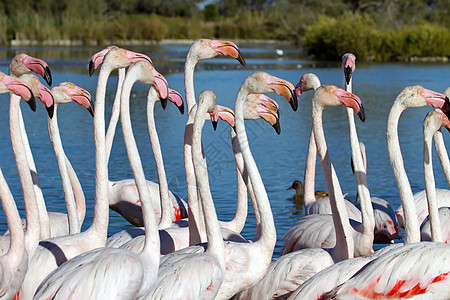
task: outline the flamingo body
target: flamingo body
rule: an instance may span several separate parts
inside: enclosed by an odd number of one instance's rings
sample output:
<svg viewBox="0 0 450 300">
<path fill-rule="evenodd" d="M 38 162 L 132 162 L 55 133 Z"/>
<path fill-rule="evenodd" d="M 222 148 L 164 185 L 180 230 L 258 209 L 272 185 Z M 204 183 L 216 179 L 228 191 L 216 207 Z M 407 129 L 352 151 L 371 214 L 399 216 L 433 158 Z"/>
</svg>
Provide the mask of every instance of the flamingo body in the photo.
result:
<svg viewBox="0 0 450 300">
<path fill-rule="evenodd" d="M 447 299 L 450 294 L 450 245 L 432 242 L 421 242 L 407 245 L 394 249 L 372 261 L 367 264 L 352 277 L 344 283 L 338 286 L 324 296 L 322 299 L 398 299 L 402 298 L 415 299 Z"/>
</svg>

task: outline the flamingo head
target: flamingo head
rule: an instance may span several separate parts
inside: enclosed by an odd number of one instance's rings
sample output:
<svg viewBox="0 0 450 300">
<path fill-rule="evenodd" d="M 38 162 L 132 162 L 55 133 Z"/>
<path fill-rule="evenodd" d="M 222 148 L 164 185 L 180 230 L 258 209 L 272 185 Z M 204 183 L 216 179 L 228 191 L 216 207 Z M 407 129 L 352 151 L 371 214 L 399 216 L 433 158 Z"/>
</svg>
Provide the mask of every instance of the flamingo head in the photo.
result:
<svg viewBox="0 0 450 300">
<path fill-rule="evenodd" d="M 349 84 L 353 73 L 355 69 L 355 62 L 356 58 L 354 54 L 350 53 L 347 53 L 342 56 L 342 67 L 343 69 L 346 82 L 347 86 Z"/>
<path fill-rule="evenodd" d="M 0 78 L 0 84 L 4 86 L 5 92 L 10 92 L 20 97 L 26 101 L 32 110 L 32 111 L 36 111 L 36 104 L 35 99 L 33 93 L 31 89 L 27 83 L 17 78 L 1 73 Z"/>
<path fill-rule="evenodd" d="M 183 113 L 184 115 L 184 105 L 182 96 L 178 92 L 174 90 L 169 88 L 169 92 L 168 99 L 173 103 L 174 103 L 182 115 Z"/>
<path fill-rule="evenodd" d="M 170 93 L 170 90 L 168 86 L 168 83 L 164 76 L 157 71 L 152 65 L 150 68 L 154 78 L 154 81 L 153 86 L 157 92 L 161 102 L 163 109 L 165 109 L 167 105 L 167 101 Z"/>
<path fill-rule="evenodd" d="M 11 62 L 10 67 L 10 74 L 11 74 L 17 77 L 32 72 L 38 74 L 43 77 L 49 86 L 53 85 L 52 84 L 52 78 L 50 69 L 47 63 L 41 59 L 35 58 L 24 53 L 15 56 Z"/>
<path fill-rule="evenodd" d="M 198 61 L 212 58 L 219 55 L 229 56 L 236 59 L 244 66 L 246 65 L 244 58 L 243 58 L 239 49 L 235 43 L 228 41 L 217 40 L 205 39 L 199 39 L 193 43 L 189 51 L 188 55 L 194 58 Z"/>
<path fill-rule="evenodd" d="M 246 110 L 245 118 L 250 119 L 255 119 L 260 118 L 264 120 L 272 126 L 275 130 L 278 135 L 281 133 L 281 129 L 279 121 L 279 108 L 278 103 L 266 95 L 264 94 L 249 94 L 246 102 L 246 106 L 250 106 Z M 254 118 L 252 115 L 255 114 Z"/>
<path fill-rule="evenodd" d="M 303 92 L 314 89 L 314 90 L 320 86 L 320 81 L 318 77 L 315 74 L 311 73 L 310 73 L 303 74 L 298 83 L 295 87 L 295 91 L 298 98 L 302 93 Z"/>
<path fill-rule="evenodd" d="M 235 123 L 235 118 L 234 111 L 231 109 L 227 107 L 219 105 L 216 105 L 216 107 L 218 111 L 218 118 L 223 121 L 227 122 L 231 127 L 234 127 Z"/>
<path fill-rule="evenodd" d="M 95 70 L 103 61 L 105 55 L 112 49 L 118 49 L 118 47 L 113 45 L 111 45 L 100 51 L 96 53 L 91 57 L 89 65 L 89 75 L 92 76 Z"/>
<path fill-rule="evenodd" d="M 91 58 L 90 69 L 90 73 L 93 73 L 92 68 L 94 68 L 102 63 L 104 66 L 107 61 L 108 63 L 108 67 L 112 69 L 125 68 L 138 61 L 144 60 L 148 62 L 153 65 L 152 61 L 147 55 L 124 49 L 113 46 L 103 50 L 96 54 Z"/>
<path fill-rule="evenodd" d="M 362 122 L 366 121 L 365 120 L 365 114 L 363 106 L 361 101 L 359 97 L 342 89 L 335 86 L 330 85 L 326 85 L 327 91 L 335 96 L 336 96 L 340 103 L 346 106 L 347 107 L 352 108 L 359 117 Z"/>
<path fill-rule="evenodd" d="M 427 104 L 431 106 L 436 109 L 440 109 L 447 117 L 450 117 L 450 104 L 449 99 L 446 95 L 427 89 L 419 87 L 417 90 L 417 94 L 421 96 L 426 100 Z"/>
<path fill-rule="evenodd" d="M 36 75 L 30 74 L 25 74 L 20 77 L 20 79 L 26 82 L 30 88 L 32 92 L 34 97 L 36 97 L 43 103 L 49 117 L 52 118 L 54 113 L 54 99 L 52 94 L 50 90 L 42 84 L 40 83 L 39 79 Z"/>
<path fill-rule="evenodd" d="M 254 72 L 251 76 L 264 84 L 269 89 L 264 92 L 257 92 L 260 93 L 268 93 L 273 92 L 284 97 L 289 103 L 295 112 L 298 108 L 298 99 L 293 84 L 288 81 L 268 74 L 264 72 Z"/>
<path fill-rule="evenodd" d="M 77 103 L 87 109 L 93 117 L 93 104 L 91 100 L 91 96 L 89 92 L 82 88 L 70 82 L 63 82 L 51 90 L 58 104 L 59 103 L 65 103 L 73 101 Z"/>
</svg>

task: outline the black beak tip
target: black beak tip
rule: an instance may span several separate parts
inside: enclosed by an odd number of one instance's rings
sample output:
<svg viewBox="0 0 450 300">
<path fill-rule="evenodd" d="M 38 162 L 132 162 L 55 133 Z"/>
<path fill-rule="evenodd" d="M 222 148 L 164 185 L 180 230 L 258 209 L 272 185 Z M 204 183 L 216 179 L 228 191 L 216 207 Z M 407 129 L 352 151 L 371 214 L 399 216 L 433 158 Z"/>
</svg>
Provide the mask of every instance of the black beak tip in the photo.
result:
<svg viewBox="0 0 450 300">
<path fill-rule="evenodd" d="M 160 98 L 161 104 L 164 110 L 166 109 L 168 100 L 167 98 Z"/>
<path fill-rule="evenodd" d="M 349 66 L 344 68 L 344 74 L 347 86 L 349 84 L 352 76 L 352 68 Z"/>
<path fill-rule="evenodd" d="M 95 70 L 94 66 L 94 62 L 91 60 L 89 64 L 89 76 L 91 77 L 93 74 Z"/>
<path fill-rule="evenodd" d="M 47 65 L 44 70 L 44 78 L 48 85 L 51 86 L 52 84 L 52 77 L 50 69 Z"/>
<path fill-rule="evenodd" d="M 181 103 L 181 105 L 177 107 L 181 114 L 184 115 L 184 103 Z"/>
<path fill-rule="evenodd" d="M 361 104 L 360 106 L 360 112 L 359 110 L 358 115 L 359 117 L 362 122 L 365 122 L 365 113 L 364 108 Z"/>
<path fill-rule="evenodd" d="M 447 117 L 450 118 L 450 102 L 448 97 L 446 95 L 445 99 L 445 103 L 442 109 L 442 110 Z"/>
<path fill-rule="evenodd" d="M 52 119 L 54 114 L 54 105 L 53 103 L 50 107 L 46 107 L 47 112 L 50 119 Z"/>
<path fill-rule="evenodd" d="M 281 131 L 281 127 L 280 126 L 279 120 L 277 120 L 277 121 L 273 126 L 273 127 L 278 135 L 280 135 Z"/>
<path fill-rule="evenodd" d="M 216 121 L 212 121 L 212 123 L 214 131 L 216 131 L 218 122 Z"/>
<path fill-rule="evenodd" d="M 291 90 L 291 101 L 289 102 L 293 111 L 297 111 L 298 107 L 298 100 L 295 90 Z"/>
<path fill-rule="evenodd" d="M 91 104 L 87 109 L 91 115 L 93 118 L 94 116 L 94 112 L 92 102 Z"/>
<path fill-rule="evenodd" d="M 36 102 L 34 97 L 33 94 L 32 95 L 30 90 L 31 97 L 26 102 L 34 113 L 36 110 Z"/>
<path fill-rule="evenodd" d="M 239 50 L 239 54 L 237 59 L 240 63 L 242 66 L 246 66 L 246 63 L 243 57 L 240 52 Z"/>
</svg>

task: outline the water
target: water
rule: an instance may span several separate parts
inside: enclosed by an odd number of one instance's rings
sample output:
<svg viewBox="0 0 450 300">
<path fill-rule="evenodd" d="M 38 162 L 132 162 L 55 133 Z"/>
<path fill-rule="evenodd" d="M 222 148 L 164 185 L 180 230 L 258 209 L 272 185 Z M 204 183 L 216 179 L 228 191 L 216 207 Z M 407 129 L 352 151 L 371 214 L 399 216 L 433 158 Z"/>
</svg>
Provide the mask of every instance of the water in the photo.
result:
<svg viewBox="0 0 450 300">
<path fill-rule="evenodd" d="M 397 94 L 406 86 L 417 84 L 441 92 L 448 87 L 450 71 L 448 64 L 419 63 L 395 63 L 375 64 L 358 61 L 353 80 L 353 91 L 362 99 L 366 114 L 366 122 L 362 123 L 356 118 L 359 139 L 366 144 L 368 161 L 368 182 L 372 195 L 387 199 L 395 209 L 401 204 L 386 149 L 386 123 L 389 110 Z M 270 125 L 261 120 L 246 122 L 251 149 L 266 187 L 275 219 L 278 240 L 274 255 L 278 256 L 282 243 L 279 238 L 305 214 L 292 199 L 293 192 L 286 190 L 296 178 L 302 180 L 311 122 L 311 91 L 301 95 L 298 112 L 293 112 L 286 100 L 274 94 L 269 95 L 280 104 L 281 135 L 277 135 Z M 196 67 L 195 80 L 196 95 L 206 88 L 216 92 L 218 103 L 233 108 L 238 89 L 245 78 L 255 71 L 264 71 L 290 81 L 295 85 L 303 73 L 313 72 L 325 83 L 343 86 L 343 73 L 338 62 L 318 62 L 303 57 L 301 51 L 292 47 L 284 47 L 284 57 L 277 57 L 274 46 L 255 47 L 240 45 L 248 66 L 242 68 L 236 60 L 220 57 L 202 62 Z M 58 117 L 64 148 L 78 175 L 86 196 L 87 210 L 83 231 L 91 224 L 93 213 L 94 177 L 94 151 L 92 118 L 86 110 L 74 103 L 59 106 Z M 229 126 L 221 121 L 215 133 L 207 123 L 202 133 L 208 164 L 211 188 L 219 219 L 230 220 L 234 214 L 236 194 L 235 169 L 229 138 Z M 98 70 L 91 79 L 88 74 L 89 57 L 102 47 L 92 48 L 58 48 L 0 49 L 0 70 L 7 73 L 9 60 L 20 51 L 46 60 L 51 68 L 54 85 L 66 81 L 70 81 L 88 90 L 95 99 Z M 22 109 L 42 188 L 49 210 L 65 212 L 64 198 L 54 155 L 49 142 L 44 108 L 40 104 L 34 114 L 24 103 Z M 186 200 L 186 191 L 183 164 L 183 138 L 186 115 L 181 115 L 172 103 L 164 110 L 157 103 L 155 116 L 170 189 Z M 345 108 L 327 108 L 324 114 L 324 124 L 329 151 L 344 193 L 348 193 L 348 199 L 354 201 L 356 194 L 356 186 L 350 166 L 350 151 Z M 430 107 L 407 110 L 402 116 L 399 125 L 400 140 L 407 172 L 414 193 L 424 189 L 422 165 L 422 122 Z M 170 86 L 184 95 L 183 66 L 189 45 L 171 45 L 158 47 L 127 47 L 151 56 L 159 71 L 167 78 Z M 148 86 L 137 84 L 133 88 L 131 102 L 131 118 L 147 179 L 158 181 L 147 132 L 145 102 Z M 4 117 L 0 121 L 0 166 L 20 209 L 20 214 L 24 216 L 21 190 L 11 149 L 8 128 L 8 96 L 1 95 L 0 110 Z M 110 180 L 132 178 L 120 129 L 116 133 L 109 166 Z M 110 210 L 109 235 L 130 225 L 119 215 Z M 110 112 L 115 93 L 117 72 L 109 80 L 106 98 L 107 118 Z M 242 236 L 252 238 L 255 232 L 254 214 L 250 211 Z M 447 188 L 445 178 L 434 155 L 436 187 Z M 317 161 L 316 190 L 327 190 Z M 0 231 L 6 230 L 6 220 L 0 215 Z M 449 143 L 448 133 L 444 132 L 444 140 Z"/>
</svg>

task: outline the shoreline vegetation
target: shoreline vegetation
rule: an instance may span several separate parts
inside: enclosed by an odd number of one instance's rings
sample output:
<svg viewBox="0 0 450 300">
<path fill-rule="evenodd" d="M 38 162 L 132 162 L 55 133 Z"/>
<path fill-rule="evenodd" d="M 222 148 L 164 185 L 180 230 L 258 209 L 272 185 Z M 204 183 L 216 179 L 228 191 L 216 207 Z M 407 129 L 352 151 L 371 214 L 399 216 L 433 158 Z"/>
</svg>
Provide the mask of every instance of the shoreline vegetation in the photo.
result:
<svg viewBox="0 0 450 300">
<path fill-rule="evenodd" d="M 317 59 L 332 60 L 340 58 L 342 53 L 353 52 L 360 60 L 375 61 L 425 61 L 448 62 L 450 55 L 450 22 L 448 16 L 450 8 L 450 0 L 415 0 L 411 1 L 401 0 L 392 1 L 378 0 L 214 0 L 207 1 L 189 0 L 132 0 L 128 1 L 108 0 L 83 1 L 79 0 L 20 0 L 0 0 L 0 45 L 15 47 L 34 46 L 53 47 L 93 46 L 113 44 L 122 45 L 143 45 L 188 44 L 201 37 L 232 40 L 239 44 L 265 43 L 278 45 L 289 44 L 298 46 L 304 53 Z"/>
</svg>

